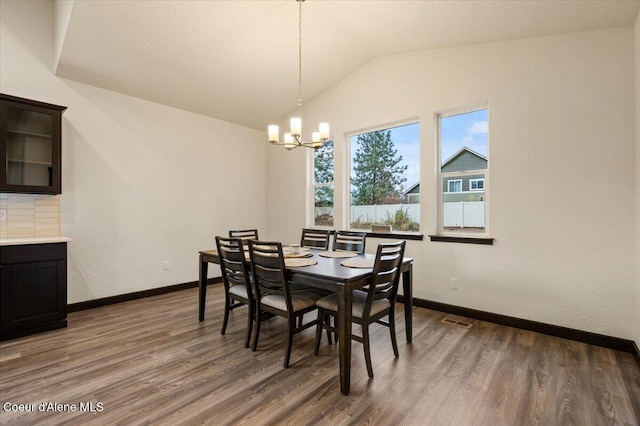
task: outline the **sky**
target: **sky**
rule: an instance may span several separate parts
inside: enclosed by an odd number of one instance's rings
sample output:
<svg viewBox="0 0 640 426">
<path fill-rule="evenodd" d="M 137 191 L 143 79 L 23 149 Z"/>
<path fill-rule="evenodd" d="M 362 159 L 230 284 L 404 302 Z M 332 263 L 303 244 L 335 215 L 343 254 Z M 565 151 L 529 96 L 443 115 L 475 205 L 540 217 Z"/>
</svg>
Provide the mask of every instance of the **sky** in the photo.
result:
<svg viewBox="0 0 640 426">
<path fill-rule="evenodd" d="M 419 123 L 412 124 L 396 127 L 391 129 L 391 139 L 394 143 L 395 148 L 398 150 L 398 154 L 402 155 L 404 164 L 409 165 L 404 175 L 406 179 L 405 186 L 405 190 L 409 188 L 419 181 L 420 177 L 420 136 Z"/>
<path fill-rule="evenodd" d="M 488 110 L 484 109 L 463 114 L 448 116 L 441 119 L 441 137 L 442 143 L 441 152 L 441 164 L 464 146 L 478 153 L 488 157 Z M 419 123 L 405 125 L 391 128 L 391 138 L 398 153 L 403 156 L 403 161 L 408 167 L 404 175 L 406 179 L 405 188 L 407 189 L 420 180 L 420 149 L 433 149 L 431 138 L 427 141 L 420 142 L 420 134 Z M 355 154 L 356 148 L 357 135 L 352 135 L 350 139 L 351 158 Z M 351 168 L 353 171 L 353 165 L 351 161 Z"/>
<path fill-rule="evenodd" d="M 441 138 L 442 142 L 441 157 L 441 164 L 463 147 L 466 147 L 488 158 L 488 109 L 476 111 L 468 113 L 445 117 L 441 119 Z"/>
</svg>

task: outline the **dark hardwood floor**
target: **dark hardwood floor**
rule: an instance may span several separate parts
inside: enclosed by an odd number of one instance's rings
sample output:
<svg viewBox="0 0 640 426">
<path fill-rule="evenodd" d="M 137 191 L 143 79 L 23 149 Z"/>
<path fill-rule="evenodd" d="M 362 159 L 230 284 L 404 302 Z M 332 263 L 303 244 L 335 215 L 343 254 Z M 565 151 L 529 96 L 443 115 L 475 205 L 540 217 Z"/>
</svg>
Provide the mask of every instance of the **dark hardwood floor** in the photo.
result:
<svg viewBox="0 0 640 426">
<path fill-rule="evenodd" d="M 361 344 L 353 342 L 351 395 L 340 395 L 337 346 L 329 346 L 324 337 L 318 358 L 313 355 L 314 329 L 295 335 L 290 369 L 282 369 L 286 321 L 276 317 L 264 324 L 257 353 L 244 348 L 245 311 L 239 308 L 231 314 L 226 336 L 220 335 L 222 315 L 222 286 L 210 286 L 205 322 L 199 324 L 197 288 L 69 314 L 69 328 L 0 343 L 0 425 L 85 425 L 310 424 L 333 425 L 361 424 L 394 425 L 640 425 L 640 369 L 631 354 L 475 320 L 469 320 L 421 308 L 414 308 L 414 342 L 407 345 L 403 330 L 402 309 L 397 309 L 400 358 L 394 359 L 387 328 L 372 325 L 372 354 L 375 379 L 368 379 Z M 66 405 L 67 411 L 37 411 L 43 401 Z M 33 404 L 34 412 L 6 411 L 6 404 Z M 441 322 L 445 318 L 469 321 L 473 326 L 468 329 Z M 88 409 L 90 401 L 95 411 L 69 411 L 72 407 Z"/>
</svg>

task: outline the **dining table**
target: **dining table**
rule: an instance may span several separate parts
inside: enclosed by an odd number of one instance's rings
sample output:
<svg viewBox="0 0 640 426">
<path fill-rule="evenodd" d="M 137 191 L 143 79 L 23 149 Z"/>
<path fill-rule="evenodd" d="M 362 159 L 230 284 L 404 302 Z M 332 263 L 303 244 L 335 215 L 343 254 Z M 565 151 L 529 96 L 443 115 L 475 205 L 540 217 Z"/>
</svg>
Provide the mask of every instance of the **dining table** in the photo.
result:
<svg viewBox="0 0 640 426">
<path fill-rule="evenodd" d="M 340 376 L 340 387 L 342 394 L 346 395 L 350 394 L 352 323 L 352 311 L 353 291 L 362 288 L 370 282 L 372 274 L 372 267 L 353 267 L 343 266 L 345 258 L 321 256 L 323 250 L 311 250 L 311 255 L 318 263 L 300 267 L 286 266 L 292 282 L 303 283 L 312 287 L 333 291 L 337 294 L 338 306 L 337 314 Z M 403 292 L 401 299 L 404 306 L 404 312 L 406 339 L 409 344 L 412 340 L 412 273 L 413 259 L 405 257 L 401 267 L 402 288 Z M 199 251 L 199 321 L 204 321 L 209 263 L 220 264 L 220 259 L 216 249 Z M 351 264 L 359 262 L 363 264 L 372 264 L 375 254 L 359 254 L 351 259 Z"/>
</svg>

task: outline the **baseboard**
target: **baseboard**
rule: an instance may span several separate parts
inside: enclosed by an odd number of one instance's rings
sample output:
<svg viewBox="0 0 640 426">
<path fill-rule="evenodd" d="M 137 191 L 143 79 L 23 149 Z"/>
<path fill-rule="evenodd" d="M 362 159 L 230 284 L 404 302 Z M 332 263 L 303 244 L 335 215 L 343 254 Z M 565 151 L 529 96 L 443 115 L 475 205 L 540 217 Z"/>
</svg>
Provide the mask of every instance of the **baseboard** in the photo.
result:
<svg viewBox="0 0 640 426">
<path fill-rule="evenodd" d="M 415 306 L 480 320 L 531 331 L 572 340 L 634 354 L 637 358 L 640 365 L 640 352 L 634 341 L 599 334 L 565 327 L 554 325 L 473 309 L 427 300 L 416 298 L 414 296 L 413 303 Z M 402 300 L 402 296 L 397 296 Z"/>
<path fill-rule="evenodd" d="M 67 305 L 67 312 L 73 312 L 100 307 L 139 299 L 173 292 L 191 288 L 198 287 L 198 281 L 184 283 L 173 285 L 130 293 L 92 300 L 70 304 Z M 217 277 L 215 278 L 209 278 L 206 284 L 222 283 L 222 277 Z"/>
<path fill-rule="evenodd" d="M 633 342 L 634 349 L 635 351 L 634 355 L 639 367 L 640 367 L 640 349 L 637 344 L 636 342 Z"/>
</svg>

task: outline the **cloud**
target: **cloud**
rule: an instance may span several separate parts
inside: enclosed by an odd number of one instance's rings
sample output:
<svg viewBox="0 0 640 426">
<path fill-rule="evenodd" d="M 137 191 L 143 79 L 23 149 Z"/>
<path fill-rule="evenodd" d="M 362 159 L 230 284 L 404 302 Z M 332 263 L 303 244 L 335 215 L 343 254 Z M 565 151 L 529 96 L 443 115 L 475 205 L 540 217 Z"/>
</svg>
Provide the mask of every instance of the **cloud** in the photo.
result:
<svg viewBox="0 0 640 426">
<path fill-rule="evenodd" d="M 488 130 L 488 126 L 487 121 L 475 121 L 469 129 L 467 129 L 467 134 L 470 135 L 486 135 Z"/>
</svg>

